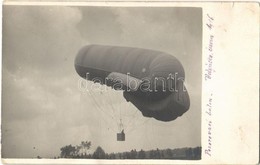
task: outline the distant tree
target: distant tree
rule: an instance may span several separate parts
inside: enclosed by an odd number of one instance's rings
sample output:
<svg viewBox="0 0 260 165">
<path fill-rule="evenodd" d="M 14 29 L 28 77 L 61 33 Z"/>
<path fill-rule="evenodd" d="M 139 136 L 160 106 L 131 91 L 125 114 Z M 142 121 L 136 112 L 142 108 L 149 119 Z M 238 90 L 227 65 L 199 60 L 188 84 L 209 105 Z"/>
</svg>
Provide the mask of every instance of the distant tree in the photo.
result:
<svg viewBox="0 0 260 165">
<path fill-rule="evenodd" d="M 99 145 L 93 154 L 93 158 L 96 159 L 104 159 L 105 157 L 105 152 Z"/>
<path fill-rule="evenodd" d="M 136 159 L 137 157 L 137 152 L 134 148 L 134 150 L 131 150 L 130 154 L 131 156 L 130 155 L 131 159 Z"/>
<path fill-rule="evenodd" d="M 110 159 L 115 159 L 116 157 L 115 153 L 111 153 L 110 155 Z"/>
<path fill-rule="evenodd" d="M 123 159 L 127 159 L 127 152 L 123 152 L 122 157 Z"/>
<path fill-rule="evenodd" d="M 154 159 L 156 156 L 155 150 L 150 150 L 149 157 L 149 158 Z"/>
<path fill-rule="evenodd" d="M 161 159 L 164 159 L 165 158 L 163 149 L 161 152 Z"/>
<path fill-rule="evenodd" d="M 76 148 L 75 147 L 71 145 L 66 145 L 68 146 L 65 146 L 60 149 L 61 151 L 61 157 L 64 158 L 70 158 L 74 156 L 76 152 Z"/>
<path fill-rule="evenodd" d="M 105 153 L 105 159 L 110 159 L 110 155 L 107 153 Z"/>
<path fill-rule="evenodd" d="M 92 158 L 92 154 L 87 154 L 86 153 L 85 158 L 91 159 Z"/>
<path fill-rule="evenodd" d="M 157 148 L 155 152 L 155 157 L 156 159 L 160 159 L 161 158 L 161 154 L 159 149 Z"/>
<path fill-rule="evenodd" d="M 201 158 L 201 147 L 197 147 L 193 149 L 193 152 L 194 158 L 199 159 Z"/>
<path fill-rule="evenodd" d="M 91 146 L 91 142 L 89 141 L 82 141 L 80 145 L 79 149 L 81 149 L 84 155 L 85 154 L 86 155 L 87 154 L 87 150 L 89 150 Z"/>
<path fill-rule="evenodd" d="M 138 158 L 141 159 L 145 159 L 145 152 L 141 149 L 138 153 Z"/>
<path fill-rule="evenodd" d="M 168 158 L 172 158 L 173 156 L 172 150 L 170 149 L 166 149 L 166 154 Z"/>
<path fill-rule="evenodd" d="M 122 160 L 122 153 L 120 153 L 118 155 L 120 160 L 121 158 Z"/>
<path fill-rule="evenodd" d="M 74 148 L 76 149 L 75 153 L 77 157 L 80 157 L 80 154 L 81 146 L 78 146 L 78 145 Z"/>
<path fill-rule="evenodd" d="M 132 157 L 131 152 L 127 152 L 127 159 L 132 159 Z"/>
<path fill-rule="evenodd" d="M 192 157 L 192 148 L 187 148 L 185 152 L 186 153 L 186 157 L 189 159 L 193 158 Z"/>
</svg>

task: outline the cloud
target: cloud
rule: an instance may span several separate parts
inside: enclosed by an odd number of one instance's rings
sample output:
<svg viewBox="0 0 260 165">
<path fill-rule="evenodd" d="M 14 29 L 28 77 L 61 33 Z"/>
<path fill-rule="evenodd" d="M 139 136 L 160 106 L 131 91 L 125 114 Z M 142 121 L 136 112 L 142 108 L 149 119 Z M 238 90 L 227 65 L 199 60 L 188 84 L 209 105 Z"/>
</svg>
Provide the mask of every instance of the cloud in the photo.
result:
<svg viewBox="0 0 260 165">
<path fill-rule="evenodd" d="M 81 35 L 92 44 L 107 44 L 118 45 L 120 42 L 120 38 L 122 31 L 122 29 L 119 23 L 116 19 L 118 14 L 113 12 L 113 9 L 105 7 L 88 7 L 87 10 L 83 7 L 79 7 L 82 13 L 82 18 L 81 22 L 77 25 L 78 30 L 79 30 Z"/>
<path fill-rule="evenodd" d="M 202 34 L 202 10 L 198 8 L 162 8 L 158 7 L 150 8 L 140 7 L 136 8 L 130 7 L 111 7 L 83 8 L 79 8 L 82 12 L 82 19 L 77 27 L 82 35 L 89 43 L 94 44 L 117 45 L 146 48 L 158 50 L 172 54 L 180 60 L 184 67 L 186 74 L 186 81 L 197 89 L 199 90 L 201 82 L 199 78 L 195 78 L 193 77 L 201 74 L 201 58 L 202 54 L 201 50 Z"/>
<path fill-rule="evenodd" d="M 169 53 L 173 55 L 179 59 L 183 65 L 186 73 L 186 81 L 191 85 L 198 89 L 201 83 L 200 78 L 193 77 L 201 74 L 201 58 L 202 54 L 201 50 L 202 34 L 202 13 L 200 9 L 196 8 L 167 8 L 169 9 L 155 7 L 157 8 L 117 8 L 113 10 L 116 16 L 117 14 L 117 19 L 116 19 L 122 30 L 120 43 L 128 46 L 139 47 L 158 50 Z"/>
<path fill-rule="evenodd" d="M 11 71 L 16 71 L 21 67 L 29 67 L 33 70 L 40 70 L 42 72 L 54 73 L 56 76 L 58 72 L 64 71 L 62 72 L 70 71 L 66 66 L 73 61 L 75 55 L 79 48 L 83 45 L 83 41 L 75 27 L 81 18 L 81 14 L 79 10 L 75 8 L 65 7 L 46 7 L 42 6 L 38 7 L 29 6 L 25 7 L 13 6 L 4 6 L 4 16 L 5 18 L 3 24 L 3 54 L 4 52 L 3 61 L 3 66 L 8 68 Z"/>
<path fill-rule="evenodd" d="M 201 41 L 200 22 L 200 12 L 194 9 L 154 8 L 119 8 L 89 7 L 41 6 L 4 6 L 3 33 L 3 71 L 2 124 L 3 128 L 2 139 L 3 157 L 35 157 L 39 155 L 45 157 L 58 156 L 60 147 L 70 144 L 78 144 L 83 140 L 91 140 L 94 148 L 100 144 L 106 152 L 123 151 L 133 149 L 153 149 L 159 145 L 159 147 L 176 147 L 200 145 L 200 97 L 200 70 L 200 44 L 197 40 Z M 186 70 L 188 88 L 191 89 L 192 103 L 191 109 L 180 118 L 173 122 L 165 123 L 143 117 L 139 111 L 131 104 L 126 102 L 120 93 L 113 92 L 101 94 L 97 92 L 90 95 L 80 92 L 77 85 L 79 78 L 74 69 L 74 58 L 78 50 L 85 44 L 121 45 L 157 49 L 171 53 L 181 60 Z M 116 143 L 115 136 L 119 119 L 120 109 L 124 116 L 124 123 L 128 128 L 127 140 L 123 145 Z M 107 104 L 108 98 L 122 100 L 111 103 L 117 110 L 112 109 L 111 104 Z M 99 102 L 102 111 L 93 100 L 93 95 Z M 177 143 L 170 141 L 174 137 Z M 197 139 L 191 139 L 195 134 Z"/>
<path fill-rule="evenodd" d="M 66 127 L 76 128 L 83 124 L 77 123 L 77 120 L 82 123 L 82 118 L 75 109 L 75 105 L 80 103 L 79 94 L 77 88 L 77 79 L 73 65 L 75 55 L 79 49 L 86 41 L 82 39 L 76 28 L 77 23 L 81 20 L 81 13 L 77 8 L 65 7 L 39 7 L 27 6 L 23 7 L 19 6 L 5 6 L 4 11 L 3 32 L 3 98 L 2 102 L 3 106 L 2 116 L 3 128 L 3 157 L 27 157 L 34 152 L 30 147 L 32 143 L 32 139 L 37 142 L 45 144 L 52 141 L 54 142 L 48 146 L 54 145 L 59 150 L 58 144 L 53 144 L 59 141 L 64 141 L 61 139 L 52 140 L 55 136 L 55 132 L 62 134 L 66 131 Z M 50 151 L 47 147 L 38 153 L 44 155 Z M 68 118 L 68 114 L 73 118 Z M 84 110 L 80 113 L 84 114 Z M 11 146 L 15 147 L 15 151 Z M 54 153 L 49 154 L 54 156 Z"/>
</svg>

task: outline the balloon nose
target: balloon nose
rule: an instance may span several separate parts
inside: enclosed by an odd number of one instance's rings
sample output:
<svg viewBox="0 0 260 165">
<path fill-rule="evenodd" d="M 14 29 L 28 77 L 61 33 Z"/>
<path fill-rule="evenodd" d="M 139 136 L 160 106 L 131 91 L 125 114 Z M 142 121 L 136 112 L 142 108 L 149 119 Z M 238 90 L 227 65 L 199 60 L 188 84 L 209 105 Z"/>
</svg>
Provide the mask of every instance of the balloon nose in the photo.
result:
<svg viewBox="0 0 260 165">
<path fill-rule="evenodd" d="M 84 46 L 84 47 L 80 49 L 75 58 L 74 63 L 76 65 L 83 65 L 84 58 L 87 54 L 88 49 L 92 46 L 90 45 L 86 45 L 88 46 Z"/>
<path fill-rule="evenodd" d="M 74 62 L 74 66 L 76 71 L 81 77 L 86 78 L 86 73 L 83 63 L 84 63 L 84 59 L 86 55 L 88 50 L 91 46 L 92 45 L 87 45 L 80 49 L 75 58 Z"/>
</svg>

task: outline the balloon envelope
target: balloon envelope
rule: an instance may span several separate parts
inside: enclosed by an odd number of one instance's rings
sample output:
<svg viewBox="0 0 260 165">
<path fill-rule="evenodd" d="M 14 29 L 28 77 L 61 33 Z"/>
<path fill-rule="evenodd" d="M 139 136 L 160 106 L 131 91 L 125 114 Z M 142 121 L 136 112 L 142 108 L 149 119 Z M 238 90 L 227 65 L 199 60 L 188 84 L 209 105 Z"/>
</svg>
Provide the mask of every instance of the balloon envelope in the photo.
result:
<svg viewBox="0 0 260 165">
<path fill-rule="evenodd" d="M 178 59 L 171 55 L 163 52 L 145 49 L 137 48 L 113 46 L 95 45 L 89 45 L 82 48 L 77 55 L 75 59 L 75 68 L 78 74 L 83 78 L 96 82 L 110 86 L 118 90 L 124 90 L 124 95 L 125 99 L 133 104 L 141 111 L 144 116 L 154 118 L 161 121 L 170 121 L 175 119 L 180 116 L 188 110 L 190 105 L 189 95 L 185 88 L 184 83 L 185 74 L 182 66 Z"/>
</svg>

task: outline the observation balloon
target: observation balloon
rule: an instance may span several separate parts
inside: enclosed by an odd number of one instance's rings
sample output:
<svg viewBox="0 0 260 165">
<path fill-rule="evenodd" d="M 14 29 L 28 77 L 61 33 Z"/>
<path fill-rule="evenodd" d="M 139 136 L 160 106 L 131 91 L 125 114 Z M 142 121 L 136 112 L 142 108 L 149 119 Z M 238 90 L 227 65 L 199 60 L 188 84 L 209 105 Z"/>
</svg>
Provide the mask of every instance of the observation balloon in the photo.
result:
<svg viewBox="0 0 260 165">
<path fill-rule="evenodd" d="M 106 85 L 116 90 L 123 90 L 123 95 L 126 101 L 130 102 L 142 112 L 143 116 L 148 117 L 152 117 L 161 121 L 172 121 L 186 112 L 190 106 L 190 101 L 188 93 L 184 85 L 185 75 L 183 66 L 177 58 L 172 55 L 159 51 L 138 48 L 100 45 L 89 45 L 83 47 L 78 53 L 75 59 L 75 68 L 78 74 L 84 79 Z"/>
</svg>

